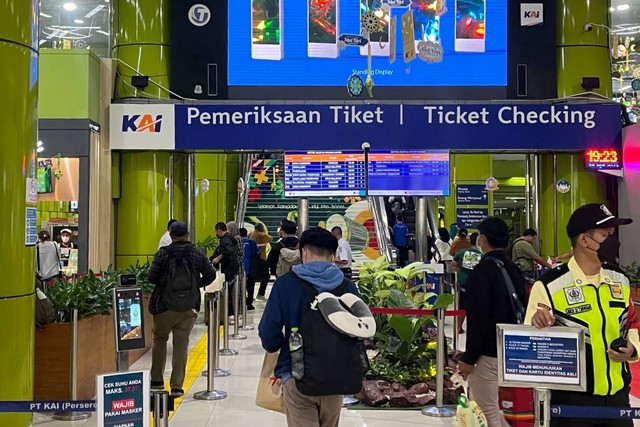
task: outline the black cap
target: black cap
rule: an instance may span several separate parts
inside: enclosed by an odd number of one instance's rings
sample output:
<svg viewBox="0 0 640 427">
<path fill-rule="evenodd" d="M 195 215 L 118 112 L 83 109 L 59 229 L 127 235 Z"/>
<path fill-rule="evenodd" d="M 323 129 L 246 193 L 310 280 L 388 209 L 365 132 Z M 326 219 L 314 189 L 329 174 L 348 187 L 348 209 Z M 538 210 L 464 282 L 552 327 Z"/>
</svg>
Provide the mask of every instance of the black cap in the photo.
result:
<svg viewBox="0 0 640 427">
<path fill-rule="evenodd" d="M 481 221 L 476 227 L 480 233 L 489 237 L 491 245 L 498 248 L 507 246 L 509 238 L 509 229 L 507 224 L 502 219 L 495 217 L 488 217 Z"/>
<path fill-rule="evenodd" d="M 568 237 L 572 238 L 581 234 L 589 230 L 607 228 L 630 224 L 634 221 L 629 218 L 616 218 L 604 204 L 593 203 L 584 205 L 576 209 L 571 216 L 566 227 Z"/>
<path fill-rule="evenodd" d="M 177 222 L 172 223 L 169 229 L 169 232 L 170 236 L 178 237 L 182 237 L 186 235 L 188 233 L 188 229 L 187 225 L 183 222 L 179 221 L 175 221 Z"/>
</svg>

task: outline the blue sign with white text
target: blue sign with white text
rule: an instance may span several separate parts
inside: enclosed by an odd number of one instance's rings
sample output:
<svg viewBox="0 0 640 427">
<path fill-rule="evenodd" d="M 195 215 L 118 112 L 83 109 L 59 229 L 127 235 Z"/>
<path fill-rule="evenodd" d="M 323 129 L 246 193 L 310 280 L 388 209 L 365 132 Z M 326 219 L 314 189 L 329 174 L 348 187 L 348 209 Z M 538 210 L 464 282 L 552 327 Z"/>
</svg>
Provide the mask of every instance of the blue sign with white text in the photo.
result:
<svg viewBox="0 0 640 427">
<path fill-rule="evenodd" d="M 325 104 L 195 105 L 175 105 L 175 149 L 262 150 L 360 150 L 363 142 L 368 142 L 372 149 L 410 149 L 479 150 L 580 150 L 595 148 L 621 149 L 621 130 L 620 109 L 618 105 L 478 104 L 446 105 L 395 104 Z"/>
<path fill-rule="evenodd" d="M 464 228 L 475 228 L 481 221 L 489 216 L 488 209 L 478 209 L 466 208 L 462 209 L 458 208 L 457 211 L 457 223 L 459 227 Z"/>
<path fill-rule="evenodd" d="M 488 205 L 488 193 L 485 189 L 485 185 L 470 185 L 458 184 L 456 187 L 456 204 L 461 205 Z"/>
<path fill-rule="evenodd" d="M 578 344 L 575 338 L 539 336 L 509 335 L 505 334 L 504 341 L 504 366 L 505 378 L 509 375 L 517 375 L 533 379 L 537 377 L 549 378 L 579 379 Z"/>
</svg>

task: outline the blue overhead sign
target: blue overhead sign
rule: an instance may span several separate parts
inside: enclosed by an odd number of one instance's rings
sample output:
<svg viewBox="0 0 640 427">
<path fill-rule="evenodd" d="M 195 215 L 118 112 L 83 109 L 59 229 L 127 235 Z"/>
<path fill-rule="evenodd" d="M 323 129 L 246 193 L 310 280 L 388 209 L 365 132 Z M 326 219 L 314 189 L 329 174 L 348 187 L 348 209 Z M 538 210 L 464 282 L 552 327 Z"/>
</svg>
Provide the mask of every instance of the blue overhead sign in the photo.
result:
<svg viewBox="0 0 640 427">
<path fill-rule="evenodd" d="M 485 185 L 470 185 L 458 184 L 456 187 L 456 204 L 461 205 L 488 205 L 488 194 L 485 189 Z"/>
<path fill-rule="evenodd" d="M 488 209 L 458 208 L 457 211 L 457 223 L 459 227 L 464 228 L 475 228 L 479 222 L 488 217 L 489 213 Z"/>
<path fill-rule="evenodd" d="M 463 104 L 459 105 L 389 104 L 359 104 L 241 104 L 189 105 L 115 104 L 111 106 L 111 140 L 113 149 L 246 150 L 361 150 L 362 142 L 368 142 L 372 149 L 386 149 L 405 150 L 411 149 L 490 150 L 583 150 L 593 148 L 621 149 L 621 130 L 620 109 L 618 105 L 508 104 Z M 122 125 L 136 115 L 155 125 L 133 127 Z"/>
</svg>

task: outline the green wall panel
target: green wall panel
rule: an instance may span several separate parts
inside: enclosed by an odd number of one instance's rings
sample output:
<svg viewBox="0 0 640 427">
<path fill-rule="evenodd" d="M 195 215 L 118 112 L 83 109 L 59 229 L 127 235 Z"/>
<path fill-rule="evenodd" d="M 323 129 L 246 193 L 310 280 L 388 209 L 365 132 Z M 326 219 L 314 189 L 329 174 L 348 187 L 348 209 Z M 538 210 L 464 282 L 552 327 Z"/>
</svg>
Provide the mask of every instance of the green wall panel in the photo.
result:
<svg viewBox="0 0 640 427">
<path fill-rule="evenodd" d="M 117 204 L 116 263 L 118 268 L 130 265 L 130 260 L 138 259 L 144 262 L 156 253 L 159 239 L 166 230 L 166 225 L 169 219 L 169 193 L 165 188 L 165 181 L 169 176 L 169 152 L 127 152 L 121 154 L 121 196 Z"/>
<path fill-rule="evenodd" d="M 40 49 L 40 85 L 39 118 L 88 118 L 100 124 L 100 59 L 88 49 Z"/>
<path fill-rule="evenodd" d="M 211 154 L 197 153 L 195 156 L 195 171 L 197 187 L 200 187 L 200 182 L 204 179 L 209 180 L 209 191 L 205 193 L 199 190 L 197 190 L 195 211 L 196 213 L 196 236 L 195 241 L 201 240 L 210 235 L 214 235 L 214 227 L 217 222 L 222 221 L 226 222 L 232 219 L 227 217 L 228 205 L 227 190 L 228 186 L 227 181 L 228 177 L 226 155 L 222 154 Z"/>
</svg>

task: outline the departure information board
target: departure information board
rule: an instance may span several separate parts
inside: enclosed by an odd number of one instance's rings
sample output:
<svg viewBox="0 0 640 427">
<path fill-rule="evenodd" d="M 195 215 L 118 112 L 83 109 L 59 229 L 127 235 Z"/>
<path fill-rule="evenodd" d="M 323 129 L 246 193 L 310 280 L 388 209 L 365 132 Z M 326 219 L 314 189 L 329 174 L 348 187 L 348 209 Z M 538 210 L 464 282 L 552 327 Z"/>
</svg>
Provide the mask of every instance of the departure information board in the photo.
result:
<svg viewBox="0 0 640 427">
<path fill-rule="evenodd" d="M 362 196 L 366 194 L 365 153 L 358 151 L 315 151 L 311 152 L 285 152 L 285 197 Z M 449 151 L 415 151 L 373 150 L 368 156 L 369 182 L 369 194 L 373 196 L 395 195 L 440 196 L 450 194 L 449 166 Z"/>
<path fill-rule="evenodd" d="M 365 169 L 363 152 L 319 152 L 285 152 L 285 196 L 291 197 L 365 196 Z"/>
<path fill-rule="evenodd" d="M 449 151 L 372 151 L 369 157 L 369 194 L 373 196 L 398 195 L 427 196 L 446 196 L 450 195 Z"/>
</svg>

